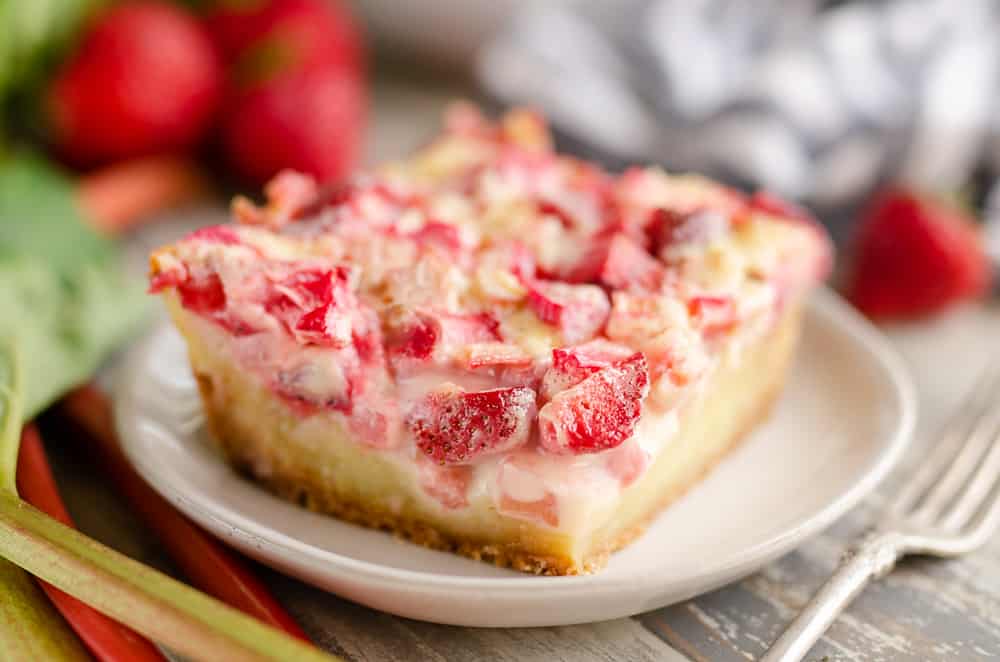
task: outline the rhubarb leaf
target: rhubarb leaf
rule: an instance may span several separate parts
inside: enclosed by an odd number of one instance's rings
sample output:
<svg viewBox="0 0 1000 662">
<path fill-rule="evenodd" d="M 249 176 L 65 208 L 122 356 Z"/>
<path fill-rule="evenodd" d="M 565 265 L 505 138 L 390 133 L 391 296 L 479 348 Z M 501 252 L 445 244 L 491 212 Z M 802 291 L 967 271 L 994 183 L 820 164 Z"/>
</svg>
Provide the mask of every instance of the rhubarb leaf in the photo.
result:
<svg viewBox="0 0 1000 662">
<path fill-rule="evenodd" d="M 70 180 L 37 157 L 21 155 L 0 164 L 0 290 L 0 341 L 17 342 L 24 362 L 24 419 L 30 419 L 66 391 L 90 378 L 106 355 L 133 331 L 146 309 L 145 298 L 137 284 L 128 281 L 120 267 L 113 242 L 89 230 L 77 209 Z"/>
</svg>

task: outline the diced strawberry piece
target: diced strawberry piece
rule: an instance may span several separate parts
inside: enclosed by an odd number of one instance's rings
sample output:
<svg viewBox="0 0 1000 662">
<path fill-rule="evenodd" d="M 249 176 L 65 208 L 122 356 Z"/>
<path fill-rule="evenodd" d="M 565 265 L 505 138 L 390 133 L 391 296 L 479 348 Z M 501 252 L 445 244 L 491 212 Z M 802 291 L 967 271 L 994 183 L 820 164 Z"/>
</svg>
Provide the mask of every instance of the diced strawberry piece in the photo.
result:
<svg viewBox="0 0 1000 662">
<path fill-rule="evenodd" d="M 622 488 L 627 487 L 644 474 L 651 462 L 650 454 L 637 443 L 632 442 L 623 444 L 608 454 L 606 466 L 609 472 L 618 478 Z"/>
<path fill-rule="evenodd" d="M 700 209 L 684 213 L 661 208 L 652 211 L 645 230 L 654 253 L 658 254 L 666 247 L 682 245 L 701 245 L 710 243 L 725 234 L 729 228 L 729 218 L 719 211 L 711 209 Z"/>
<path fill-rule="evenodd" d="M 617 289 L 639 289 L 651 291 L 657 291 L 665 278 L 664 266 L 641 246 L 624 234 L 616 234 L 611 241 L 607 256 L 600 274 L 600 280 L 607 286 Z"/>
<path fill-rule="evenodd" d="M 551 281 L 535 281 L 529 285 L 528 304 L 542 321 L 560 328 L 565 343 L 577 343 L 590 339 L 600 331 L 608 317 L 610 306 L 607 296 L 601 288 L 591 285 L 573 285 L 566 283 Z"/>
<path fill-rule="evenodd" d="M 543 377 L 540 395 L 547 400 L 559 392 L 576 385 L 595 372 L 612 364 L 627 358 L 633 353 L 630 348 L 601 339 L 596 339 L 587 343 L 573 347 L 557 348 L 552 351 L 552 364 Z"/>
<path fill-rule="evenodd" d="M 535 412 L 535 393 L 531 388 L 516 387 L 474 392 L 467 392 L 452 384 L 429 394 L 408 416 L 407 422 L 419 449 L 434 460 L 443 464 L 464 464 L 480 456 L 501 453 L 520 446 L 527 441 Z"/>
<path fill-rule="evenodd" d="M 242 241 L 238 233 L 233 228 L 223 225 L 216 225 L 202 228 L 188 235 L 184 241 L 190 241 L 195 240 L 228 245 L 240 245 Z"/>
<path fill-rule="evenodd" d="M 472 479 L 472 468 L 468 466 L 454 465 L 443 465 L 418 454 L 417 461 L 419 469 L 419 479 L 422 489 L 446 508 L 451 509 L 461 508 L 468 505 L 467 493 Z"/>
<path fill-rule="evenodd" d="M 642 402 L 649 390 L 649 373 L 646 360 L 642 353 L 636 353 L 628 359 L 602 369 L 571 388 L 556 394 L 539 412 L 540 443 L 544 449 L 556 454 L 572 454 L 595 453 L 617 447 L 632 436 L 641 412 Z"/>
<path fill-rule="evenodd" d="M 983 250 L 972 217 L 941 202 L 902 190 L 889 190 L 878 197 L 862 218 L 856 240 L 856 258 L 846 290 L 847 296 L 863 313 L 875 318 L 905 318 L 935 313 L 959 301 L 981 296 L 989 286 L 991 275 L 990 263 Z"/>
<path fill-rule="evenodd" d="M 217 312 L 223 310 L 226 305 L 226 297 L 221 280 L 215 272 L 210 272 L 198 277 L 189 277 L 185 282 L 175 285 L 183 306 L 190 310 L 201 314 Z"/>
<path fill-rule="evenodd" d="M 532 357 L 518 346 L 510 344 L 497 342 L 474 343 L 465 347 L 466 359 L 466 367 L 473 369 L 498 367 L 503 368 L 526 368 L 531 366 L 533 362 Z"/>
<path fill-rule="evenodd" d="M 396 355 L 414 359 L 429 359 L 432 354 L 441 334 L 441 327 L 437 320 L 429 315 L 416 313 L 409 317 L 409 322 L 389 337 L 388 342 L 391 352 Z"/>
<path fill-rule="evenodd" d="M 688 309 L 696 325 L 706 336 L 710 336 L 726 332 L 734 328 L 737 323 L 737 307 L 735 301 L 729 296 L 696 296 L 688 301 Z"/>
</svg>

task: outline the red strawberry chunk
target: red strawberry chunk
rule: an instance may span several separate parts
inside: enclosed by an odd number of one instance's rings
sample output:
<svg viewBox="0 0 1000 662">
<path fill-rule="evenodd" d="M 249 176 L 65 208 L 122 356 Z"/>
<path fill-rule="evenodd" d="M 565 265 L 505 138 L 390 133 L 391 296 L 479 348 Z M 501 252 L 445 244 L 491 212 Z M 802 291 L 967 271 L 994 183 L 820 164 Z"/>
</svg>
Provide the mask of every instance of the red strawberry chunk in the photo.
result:
<svg viewBox="0 0 1000 662">
<path fill-rule="evenodd" d="M 592 374 L 604 368 L 629 357 L 633 352 L 627 347 L 601 339 L 596 339 L 587 343 L 573 347 L 557 348 L 552 351 L 552 364 L 543 377 L 540 393 L 545 400 L 549 399 L 559 392 L 576 385 Z"/>
<path fill-rule="evenodd" d="M 688 301 L 688 309 L 696 325 L 707 336 L 711 336 L 731 330 L 735 327 L 738 321 L 737 316 L 738 311 L 735 301 L 729 296 L 695 296 Z"/>
<path fill-rule="evenodd" d="M 440 325 L 445 342 L 458 346 L 475 343 L 499 341 L 503 341 L 498 320 L 491 314 L 487 312 L 469 314 L 451 314 L 443 313 L 435 315 Z"/>
<path fill-rule="evenodd" d="M 637 353 L 623 361 L 599 370 L 575 386 L 556 394 L 539 412 L 540 443 L 547 451 L 558 454 L 573 454 L 596 453 L 617 447 L 632 437 L 641 412 L 642 402 L 649 390 L 649 373 L 646 360 L 642 353 Z"/>
<path fill-rule="evenodd" d="M 396 332 L 390 335 L 388 342 L 390 350 L 394 355 L 421 360 L 430 358 L 441 335 L 441 326 L 435 318 L 427 314 L 416 313 L 410 317 L 407 324 L 395 330 Z"/>
<path fill-rule="evenodd" d="M 529 285 L 528 304 L 541 320 L 560 328 L 564 340 L 568 343 L 579 343 L 594 337 L 604 325 L 610 312 L 610 302 L 602 289 L 592 285 L 575 285 L 553 281 L 535 281 Z"/>
<path fill-rule="evenodd" d="M 905 318 L 935 313 L 958 301 L 981 296 L 989 286 L 991 267 L 982 247 L 972 218 L 958 210 L 937 201 L 902 190 L 884 192 L 868 210 L 861 221 L 856 241 L 856 258 L 846 290 L 847 297 L 864 313 L 875 318 Z"/>
<path fill-rule="evenodd" d="M 198 277 L 188 277 L 184 282 L 177 284 L 176 288 L 183 306 L 190 310 L 201 314 L 217 312 L 223 310 L 226 305 L 226 297 L 221 279 L 215 272 L 210 272 Z"/>
<path fill-rule="evenodd" d="M 520 446 L 527 441 L 535 412 L 535 391 L 524 387 L 503 388 L 469 393 L 453 385 L 448 385 L 431 393 L 408 416 L 407 423 L 416 440 L 418 448 L 435 461 L 442 464 L 465 464 L 480 456 L 498 454 Z"/>
<path fill-rule="evenodd" d="M 665 275 L 663 265 L 632 239 L 623 234 L 616 234 L 611 241 L 607 256 L 600 273 L 600 280 L 607 286 L 617 289 L 637 289 L 655 291 L 659 289 Z"/>
</svg>

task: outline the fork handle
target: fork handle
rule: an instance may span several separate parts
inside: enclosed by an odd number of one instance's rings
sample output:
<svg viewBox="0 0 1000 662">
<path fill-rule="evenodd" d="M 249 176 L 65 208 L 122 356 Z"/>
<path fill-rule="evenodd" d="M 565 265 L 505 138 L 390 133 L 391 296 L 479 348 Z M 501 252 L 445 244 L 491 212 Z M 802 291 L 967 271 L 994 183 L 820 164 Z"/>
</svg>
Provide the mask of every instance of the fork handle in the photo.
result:
<svg viewBox="0 0 1000 662">
<path fill-rule="evenodd" d="M 872 532 L 858 544 L 845 554 L 838 568 L 762 658 L 759 662 L 795 662 L 802 660 L 844 609 L 867 585 L 871 580 L 883 577 L 893 569 L 903 550 L 903 538 L 894 533 Z"/>
</svg>

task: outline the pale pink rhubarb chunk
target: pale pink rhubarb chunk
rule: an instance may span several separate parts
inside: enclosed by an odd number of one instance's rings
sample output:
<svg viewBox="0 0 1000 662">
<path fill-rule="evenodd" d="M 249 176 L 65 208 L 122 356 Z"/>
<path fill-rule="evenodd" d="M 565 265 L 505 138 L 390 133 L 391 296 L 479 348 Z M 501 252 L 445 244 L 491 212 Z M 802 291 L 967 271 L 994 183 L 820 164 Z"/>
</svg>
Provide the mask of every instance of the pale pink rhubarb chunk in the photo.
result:
<svg viewBox="0 0 1000 662">
<path fill-rule="evenodd" d="M 431 393 L 408 414 L 407 423 L 421 451 L 435 461 L 444 464 L 465 464 L 481 456 L 498 454 L 514 449 L 527 441 L 536 411 L 534 390 L 523 387 L 501 388 L 486 391 L 468 392 L 454 385 L 449 384 Z"/>
<path fill-rule="evenodd" d="M 535 281 L 529 285 L 528 304 L 541 320 L 559 328 L 565 342 L 573 344 L 585 341 L 595 336 L 603 327 L 610 311 L 610 305 L 607 296 L 601 288 L 591 285 L 576 285 L 553 281 Z"/>
<path fill-rule="evenodd" d="M 235 217 L 241 223 L 249 225 L 259 225 L 274 229 L 280 229 L 294 219 L 316 202 L 319 192 L 316 182 L 311 176 L 292 171 L 281 171 L 265 186 L 266 206 L 260 207 L 240 195 L 233 199 L 232 210 Z"/>
<path fill-rule="evenodd" d="M 545 450 L 558 454 L 573 454 L 596 453 L 617 447 L 632 437 L 641 412 L 642 402 L 649 390 L 649 374 L 645 357 L 639 352 L 625 360 L 597 371 L 578 384 L 555 395 L 539 412 L 540 443 Z"/>
<path fill-rule="evenodd" d="M 468 505 L 467 497 L 469 485 L 472 479 L 472 470 L 470 466 L 454 465 L 443 465 L 419 454 L 417 458 L 418 472 L 418 478 L 422 489 L 444 507 L 448 509 L 455 509 L 462 508 Z"/>
<path fill-rule="evenodd" d="M 542 459 L 536 452 L 518 452 L 503 458 L 500 462 L 495 487 L 497 495 L 496 506 L 499 514 L 529 521 L 539 525 L 557 527 L 560 523 L 558 498 L 547 486 L 543 476 L 545 472 Z"/>
<path fill-rule="evenodd" d="M 516 345 L 498 342 L 471 343 L 463 349 L 465 367 L 473 370 L 481 368 L 529 368 L 533 362 L 532 356 Z"/>
<path fill-rule="evenodd" d="M 627 358 L 634 353 L 630 348 L 599 338 L 581 345 L 554 349 L 552 353 L 552 364 L 543 376 L 540 394 L 543 400 L 551 399 L 555 394 L 576 385 L 597 371 Z"/>
<path fill-rule="evenodd" d="M 601 282 L 614 289 L 635 289 L 647 291 L 658 291 L 665 277 L 665 271 L 663 265 L 649 254 L 643 247 L 627 236 L 619 233 L 612 238 L 600 275 Z"/>
<path fill-rule="evenodd" d="M 645 473 L 651 463 L 651 457 L 649 453 L 633 440 L 625 443 L 608 453 L 606 466 L 609 472 L 617 478 L 622 489 L 632 484 Z"/>
<path fill-rule="evenodd" d="M 703 295 L 691 298 L 688 302 L 688 309 L 695 327 L 700 329 L 706 337 L 712 337 L 731 330 L 738 324 L 738 310 L 735 300 L 728 296 L 718 296 Z"/>
</svg>

